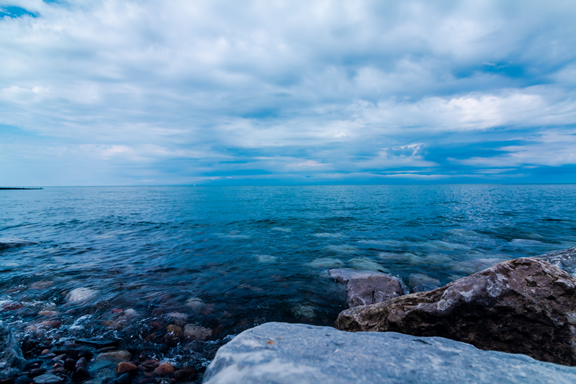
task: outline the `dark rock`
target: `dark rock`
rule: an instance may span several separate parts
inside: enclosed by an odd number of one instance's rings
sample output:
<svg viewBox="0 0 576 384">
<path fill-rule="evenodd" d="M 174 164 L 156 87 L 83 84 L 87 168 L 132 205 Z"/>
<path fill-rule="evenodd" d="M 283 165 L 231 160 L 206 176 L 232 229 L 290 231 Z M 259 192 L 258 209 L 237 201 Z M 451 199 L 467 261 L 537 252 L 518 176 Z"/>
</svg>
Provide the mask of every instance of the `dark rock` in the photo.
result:
<svg viewBox="0 0 576 384">
<path fill-rule="evenodd" d="M 0 378 L 9 378 L 17 374 L 25 364 L 25 362 L 21 347 L 15 338 L 14 338 L 10 329 L 4 322 L 0 321 Z"/>
<path fill-rule="evenodd" d="M 38 368 L 42 365 L 44 361 L 39 359 L 34 360 L 28 361 L 24 367 L 24 370 L 28 370 Z"/>
<path fill-rule="evenodd" d="M 123 374 L 117 378 L 116 383 L 119 384 L 129 384 L 133 381 L 132 380 L 130 373 L 125 373 Z"/>
<path fill-rule="evenodd" d="M 138 367 L 136 365 L 126 362 L 121 362 L 116 366 L 115 371 L 117 373 L 121 373 L 132 372 L 137 371 Z"/>
<path fill-rule="evenodd" d="M 425 292 L 433 290 L 439 288 L 438 286 L 425 284 L 418 284 L 411 289 L 411 293 Z"/>
<path fill-rule="evenodd" d="M 193 367 L 186 366 L 180 370 L 174 372 L 174 378 L 178 381 L 189 379 L 193 380 L 196 379 L 197 375 L 197 370 Z"/>
<path fill-rule="evenodd" d="M 169 325 L 166 330 L 168 334 L 169 333 L 174 334 L 177 338 L 181 338 L 183 334 L 182 332 L 182 328 L 180 326 L 172 324 L 173 325 Z"/>
<path fill-rule="evenodd" d="M 159 376 L 166 376 L 170 375 L 174 373 L 174 369 L 172 365 L 169 363 L 163 363 L 158 366 L 154 371 L 154 375 Z"/>
<path fill-rule="evenodd" d="M 33 383 L 38 384 L 58 384 L 62 383 L 66 380 L 65 379 L 59 376 L 52 374 L 47 373 L 49 374 L 44 374 L 36 377 L 33 379 Z"/>
<path fill-rule="evenodd" d="M 349 331 L 392 331 L 419 336 L 439 336 L 470 343 L 482 349 L 526 354 L 540 360 L 568 365 L 576 365 L 576 317 L 576 279 L 553 265 L 538 259 L 522 258 L 502 263 L 432 291 L 412 294 L 369 306 L 353 308 L 341 312 L 336 322 L 336 328 Z"/>
<path fill-rule="evenodd" d="M 74 359 L 68 358 L 67 358 L 64 363 L 64 368 L 71 371 L 75 369 L 76 362 Z"/>
<path fill-rule="evenodd" d="M 82 357 L 77 361 L 75 365 L 76 369 L 81 368 L 86 368 L 88 367 L 88 363 L 86 357 Z"/>
<path fill-rule="evenodd" d="M 158 367 L 160 363 L 156 360 L 147 360 L 142 362 L 141 362 L 138 367 L 138 370 L 145 371 L 152 371 Z"/>
<path fill-rule="evenodd" d="M 569 249 L 558 251 L 548 253 L 543 255 L 537 256 L 537 258 L 548 262 L 569 273 L 576 278 L 576 247 L 574 247 Z"/>
<path fill-rule="evenodd" d="M 372 304 L 386 301 L 392 298 L 403 295 L 405 292 L 404 286 L 399 278 L 384 273 L 371 271 L 365 271 L 343 268 L 341 269 L 333 269 L 329 270 L 330 276 L 340 283 L 346 285 L 347 293 L 347 302 L 350 307 Z"/>
<path fill-rule="evenodd" d="M 28 377 L 33 378 L 41 375 L 45 373 L 46 371 L 46 369 L 42 368 L 37 368 L 29 370 L 28 375 Z"/>
<path fill-rule="evenodd" d="M 266 383 L 285 384 L 354 384 L 358 383 L 381 384 L 400 384 L 491 383 L 566 384 L 576 382 L 576 368 L 537 361 L 527 356 L 493 351 L 482 351 L 468 344 L 437 337 L 418 337 L 391 332 L 379 333 L 356 333 L 342 332 L 330 327 L 322 327 L 299 324 L 267 323 L 243 332 L 221 348 L 204 375 L 203 384 L 262 384 Z"/>
<path fill-rule="evenodd" d="M 76 371 L 72 373 L 72 377 L 71 377 L 73 381 L 80 381 L 85 380 L 90 378 L 91 376 L 89 372 L 86 368 L 82 367 L 79 367 Z"/>
<path fill-rule="evenodd" d="M 95 361 L 128 361 L 131 359 L 131 355 L 132 356 L 130 352 L 124 350 L 120 350 L 122 351 L 107 352 L 100 354 L 96 356 Z"/>
<path fill-rule="evenodd" d="M 21 376 L 14 380 L 14 384 L 28 384 L 32 383 L 32 379 L 26 376 Z"/>
</svg>

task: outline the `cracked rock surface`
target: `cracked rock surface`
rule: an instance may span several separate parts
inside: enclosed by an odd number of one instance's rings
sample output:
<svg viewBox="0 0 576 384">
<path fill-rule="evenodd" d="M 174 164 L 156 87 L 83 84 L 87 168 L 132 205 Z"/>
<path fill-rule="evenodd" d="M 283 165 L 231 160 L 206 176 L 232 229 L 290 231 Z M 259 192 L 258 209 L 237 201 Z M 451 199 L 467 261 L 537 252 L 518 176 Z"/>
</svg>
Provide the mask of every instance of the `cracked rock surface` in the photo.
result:
<svg viewBox="0 0 576 384">
<path fill-rule="evenodd" d="M 576 365 L 576 279 L 566 272 L 547 262 L 536 258 L 521 258 L 502 263 L 429 292 L 422 292 L 398 297 L 382 303 L 348 309 L 340 313 L 336 322 L 336 328 L 348 331 L 392 331 L 419 336 L 439 336 L 472 344 L 481 349 L 525 354 L 539 360 L 567 365 Z"/>
</svg>

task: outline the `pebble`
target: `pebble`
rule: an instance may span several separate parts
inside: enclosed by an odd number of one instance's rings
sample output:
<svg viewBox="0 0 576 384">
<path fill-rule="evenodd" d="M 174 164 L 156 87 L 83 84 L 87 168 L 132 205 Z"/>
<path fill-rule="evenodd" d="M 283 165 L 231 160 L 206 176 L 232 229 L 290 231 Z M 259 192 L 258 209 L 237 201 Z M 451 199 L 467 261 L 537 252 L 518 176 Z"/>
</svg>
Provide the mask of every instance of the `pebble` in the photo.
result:
<svg viewBox="0 0 576 384">
<path fill-rule="evenodd" d="M 118 364 L 115 370 L 116 373 L 120 373 L 133 372 L 137 370 L 138 368 L 137 366 L 131 363 L 126 362 L 122 362 Z"/>
<path fill-rule="evenodd" d="M 144 371 L 152 371 L 158 367 L 159 365 L 159 361 L 155 360 L 147 360 L 142 362 L 141 362 L 139 366 L 138 367 L 139 370 Z"/>
<path fill-rule="evenodd" d="M 169 325 L 166 330 L 169 333 L 171 333 L 175 335 L 176 337 L 181 338 L 182 336 L 182 330 L 180 326 L 176 325 L 172 324 L 174 325 Z"/>
<path fill-rule="evenodd" d="M 79 381 L 84 380 L 90 378 L 90 374 L 88 370 L 87 369 L 83 367 L 78 367 L 74 373 L 73 371 L 72 377 L 71 377 L 73 381 Z"/>
<path fill-rule="evenodd" d="M 28 377 L 33 378 L 41 375 L 45 373 L 46 371 L 46 369 L 42 368 L 34 368 L 36 369 L 31 369 L 28 373 Z"/>
<path fill-rule="evenodd" d="M 167 376 L 173 373 L 174 373 L 174 369 L 172 365 L 169 363 L 162 363 L 164 364 L 160 364 L 154 371 L 155 376 Z"/>
<path fill-rule="evenodd" d="M 194 380 L 196 378 L 197 374 L 197 370 L 193 367 L 192 367 L 187 366 L 182 369 L 174 372 L 174 377 L 177 381 L 181 381 L 186 379 L 190 379 Z"/>
<path fill-rule="evenodd" d="M 57 384 L 65 382 L 63 381 L 65 380 L 61 377 L 53 374 L 43 374 L 39 376 L 38 376 L 33 379 L 33 382 L 37 384 Z"/>
</svg>

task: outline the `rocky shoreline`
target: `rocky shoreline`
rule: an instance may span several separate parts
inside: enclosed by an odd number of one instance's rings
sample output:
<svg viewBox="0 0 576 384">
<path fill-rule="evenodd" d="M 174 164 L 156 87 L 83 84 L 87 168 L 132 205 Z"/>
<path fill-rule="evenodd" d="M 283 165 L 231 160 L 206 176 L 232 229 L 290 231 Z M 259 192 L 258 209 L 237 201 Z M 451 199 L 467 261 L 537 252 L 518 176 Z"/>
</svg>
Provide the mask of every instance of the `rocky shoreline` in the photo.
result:
<svg viewBox="0 0 576 384">
<path fill-rule="evenodd" d="M 349 308 L 339 315 L 335 325 L 340 330 L 364 333 L 363 331 L 398 332 L 420 338 L 439 336 L 467 343 L 482 349 L 524 354 L 545 362 L 576 366 L 576 280 L 573 275 L 576 271 L 576 247 L 534 258 L 524 258 L 508 261 L 440 287 L 423 284 L 413 287 L 410 294 L 400 278 L 380 272 L 339 269 L 329 270 L 329 276 L 345 287 Z M 91 337 L 63 337 L 56 332 L 61 323 L 55 310 L 43 310 L 44 321 L 28 326 L 28 332 L 17 337 L 6 323 L 0 323 L 0 384 L 58 384 L 73 383 L 103 384 L 110 383 L 123 384 L 225 382 L 234 382 L 218 379 L 218 363 L 242 337 L 237 335 L 233 343 L 226 344 L 233 336 L 213 338 L 214 329 L 188 322 L 187 316 L 180 313 L 171 313 L 147 320 L 135 339 L 123 339 L 114 331 L 130 324 L 139 315 L 132 309 L 112 309 L 113 317 L 106 326 L 108 333 Z M 79 288 L 67 293 L 66 300 L 70 303 L 82 302 L 93 296 L 94 292 L 86 288 Z M 355 333 L 344 333 L 334 330 L 334 338 L 349 340 Z M 197 309 L 207 306 L 199 299 L 190 299 Z M 550 367 L 562 377 L 567 371 Z M 10 306 L 19 309 L 18 303 L 4 303 L 3 307 Z M 272 350 L 278 343 L 273 341 L 265 347 Z M 405 365 L 403 373 L 408 375 L 409 366 Z M 305 333 L 313 328 L 297 328 Z M 204 370 L 212 362 L 204 380 Z M 74 325 L 78 330 L 77 335 L 81 334 L 82 327 Z M 183 356 L 196 355 L 192 360 Z"/>
</svg>

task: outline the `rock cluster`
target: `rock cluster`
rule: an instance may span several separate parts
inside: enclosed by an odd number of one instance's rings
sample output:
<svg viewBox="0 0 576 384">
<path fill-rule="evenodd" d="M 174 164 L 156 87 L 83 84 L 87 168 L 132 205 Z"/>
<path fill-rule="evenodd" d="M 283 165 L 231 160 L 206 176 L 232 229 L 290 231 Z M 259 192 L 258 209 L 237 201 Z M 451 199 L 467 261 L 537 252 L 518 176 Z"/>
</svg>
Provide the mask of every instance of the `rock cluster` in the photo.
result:
<svg viewBox="0 0 576 384">
<path fill-rule="evenodd" d="M 440 336 L 469 343 L 483 349 L 525 354 L 540 360 L 568 365 L 576 365 L 576 279 L 564 271 L 544 261 L 533 258 L 522 258 L 501 263 L 432 291 L 411 294 L 373 305 L 352 308 L 342 312 L 335 323 L 339 330 L 354 331 L 392 331 L 419 336 Z"/>
<path fill-rule="evenodd" d="M 287 384 L 297 383 L 304 384 L 329 383 L 333 384 L 384 383 L 535 383 L 566 384 L 576 382 L 576 368 L 537 361 L 527 356 L 493 351 L 482 351 L 468 344 L 437 337 L 418 337 L 391 332 L 381 333 L 356 333 L 342 332 L 332 328 L 299 324 L 267 323 L 243 332 L 219 350 L 204 376 L 204 384 L 262 384 L 266 383 Z"/>
</svg>

